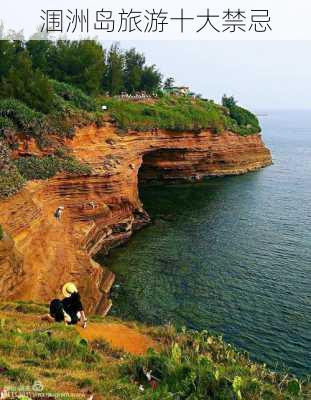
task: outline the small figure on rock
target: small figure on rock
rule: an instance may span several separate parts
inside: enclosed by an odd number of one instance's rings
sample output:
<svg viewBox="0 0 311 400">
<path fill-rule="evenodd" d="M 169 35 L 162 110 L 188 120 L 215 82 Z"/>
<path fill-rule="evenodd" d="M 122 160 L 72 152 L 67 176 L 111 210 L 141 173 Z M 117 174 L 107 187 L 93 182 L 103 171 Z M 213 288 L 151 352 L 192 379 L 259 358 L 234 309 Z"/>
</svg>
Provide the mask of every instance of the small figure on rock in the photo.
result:
<svg viewBox="0 0 311 400">
<path fill-rule="evenodd" d="M 97 206 L 95 201 L 90 201 L 89 204 L 92 209 L 95 209 L 96 207 Z"/>
<path fill-rule="evenodd" d="M 65 207 L 61 206 L 57 208 L 54 214 L 55 218 L 58 220 L 60 220 L 62 216 L 63 210 L 64 212 L 64 208 Z"/>
<path fill-rule="evenodd" d="M 94 209 L 93 210 L 97 208 L 97 203 L 94 201 L 88 201 L 90 202 L 86 202 L 82 204 L 81 208 L 86 210 L 90 209 Z"/>
</svg>

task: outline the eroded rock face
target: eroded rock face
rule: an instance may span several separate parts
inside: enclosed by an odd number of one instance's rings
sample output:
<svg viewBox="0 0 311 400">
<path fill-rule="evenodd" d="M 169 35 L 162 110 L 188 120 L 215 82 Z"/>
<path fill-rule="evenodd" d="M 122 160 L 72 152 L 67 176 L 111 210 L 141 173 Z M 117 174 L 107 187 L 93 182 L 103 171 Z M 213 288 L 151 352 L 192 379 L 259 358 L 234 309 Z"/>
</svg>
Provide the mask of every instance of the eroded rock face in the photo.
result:
<svg viewBox="0 0 311 400">
<path fill-rule="evenodd" d="M 197 133 L 190 132 L 176 133 L 162 131 L 152 132 L 129 132 L 125 135 L 119 135 L 112 124 L 102 128 L 89 127 L 78 130 L 74 139 L 66 144 L 70 147 L 77 158 L 91 165 L 93 169 L 92 176 L 74 177 L 59 175 L 47 181 L 30 182 L 22 192 L 1 203 L 0 222 L 14 239 L 16 248 L 23 256 L 23 279 L 16 281 L 14 287 L 4 284 L 9 278 L 10 273 L 0 276 L 0 295 L 2 299 L 9 297 L 45 302 L 61 295 L 60 290 L 65 281 L 75 281 L 79 287 L 88 309 L 102 313 L 110 308 L 109 292 L 114 280 L 114 275 L 91 259 L 100 250 L 106 252 L 111 248 L 127 240 L 135 229 L 139 229 L 150 221 L 139 198 L 138 189 L 138 179 L 145 181 L 157 179 L 174 180 L 178 179 L 199 180 L 205 176 L 219 176 L 245 173 L 272 164 L 270 151 L 264 146 L 260 134 L 244 137 L 227 132 L 218 136 L 208 131 Z M 58 206 L 64 206 L 64 213 L 59 221 L 54 216 L 54 212 Z"/>
<path fill-rule="evenodd" d="M 14 294 L 16 286 L 22 281 L 24 277 L 23 264 L 23 258 L 16 249 L 13 239 L 8 235 L 5 232 L 3 237 L 0 241 L 0 291 L 8 293 L 7 299 L 10 299 L 10 294 Z"/>
</svg>

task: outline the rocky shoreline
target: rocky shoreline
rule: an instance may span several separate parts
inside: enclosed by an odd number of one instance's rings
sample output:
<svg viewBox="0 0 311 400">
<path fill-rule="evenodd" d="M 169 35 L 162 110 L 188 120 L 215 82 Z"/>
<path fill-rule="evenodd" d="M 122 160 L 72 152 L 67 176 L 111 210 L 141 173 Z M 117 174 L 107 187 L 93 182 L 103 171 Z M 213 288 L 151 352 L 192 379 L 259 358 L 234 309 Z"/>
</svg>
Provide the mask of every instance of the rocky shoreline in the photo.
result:
<svg viewBox="0 0 311 400">
<path fill-rule="evenodd" d="M 0 255 L 0 299 L 14 299 L 47 302 L 58 293 L 64 281 L 75 281 L 81 289 L 82 295 L 86 300 L 88 310 L 104 315 L 109 311 L 111 304 L 109 293 L 114 281 L 114 273 L 94 262 L 93 258 L 99 251 L 108 253 L 111 248 L 127 241 L 135 230 L 140 229 L 150 221 L 139 198 L 138 184 L 153 181 L 174 181 L 178 180 L 199 181 L 207 176 L 211 177 L 242 174 L 260 169 L 272 163 L 271 153 L 265 146 L 260 135 L 241 136 L 230 132 L 216 134 L 211 131 L 193 132 L 175 132 L 158 130 L 146 132 L 130 131 L 126 133 L 120 133 L 112 122 L 107 122 L 106 126 L 99 128 L 92 126 L 78 129 L 74 138 L 65 143 L 76 158 L 92 167 L 92 175 L 74 177 L 60 174 L 46 181 L 32 181 L 19 193 L 1 203 L 0 223 L 13 240 L 12 245 L 19 256 L 18 267 L 13 257 Z M 65 208 L 61 222 L 54 219 L 54 210 L 61 205 Z M 38 154 L 40 151 L 33 142 L 29 150 L 30 154 Z"/>
</svg>

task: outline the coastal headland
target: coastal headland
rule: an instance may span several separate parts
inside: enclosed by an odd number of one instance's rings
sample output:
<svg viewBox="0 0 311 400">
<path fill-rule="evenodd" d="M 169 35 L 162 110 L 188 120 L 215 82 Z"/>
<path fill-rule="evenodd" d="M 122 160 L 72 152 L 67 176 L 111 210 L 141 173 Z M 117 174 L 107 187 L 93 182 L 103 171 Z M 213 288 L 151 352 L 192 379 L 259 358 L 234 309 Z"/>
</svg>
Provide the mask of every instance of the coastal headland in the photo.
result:
<svg viewBox="0 0 311 400">
<path fill-rule="evenodd" d="M 114 121 L 109 119 L 100 127 L 91 125 L 76 129 L 73 139 L 65 139 L 65 144 L 77 160 L 91 167 L 91 173 L 75 176 L 60 172 L 48 180 L 30 180 L 19 193 L 1 201 L 0 223 L 3 227 L 7 238 L 0 249 L 0 298 L 7 300 L 29 300 L 45 303 L 56 296 L 65 281 L 75 281 L 80 288 L 89 310 L 104 315 L 111 306 L 109 293 L 114 281 L 114 273 L 94 262 L 93 257 L 99 252 L 108 253 L 110 249 L 128 240 L 134 231 L 141 228 L 150 221 L 139 197 L 139 182 L 177 180 L 198 181 L 206 177 L 217 177 L 242 174 L 257 170 L 272 163 L 271 153 L 265 146 L 260 134 L 240 135 L 227 130 L 220 133 L 207 129 L 199 131 L 172 131 L 160 129 L 141 131 L 130 130 L 121 133 Z M 16 157 L 42 156 L 42 152 L 33 139 L 25 151 L 20 147 L 15 153 Z M 64 207 L 62 218 L 58 221 L 53 214 L 59 205 Z"/>
</svg>

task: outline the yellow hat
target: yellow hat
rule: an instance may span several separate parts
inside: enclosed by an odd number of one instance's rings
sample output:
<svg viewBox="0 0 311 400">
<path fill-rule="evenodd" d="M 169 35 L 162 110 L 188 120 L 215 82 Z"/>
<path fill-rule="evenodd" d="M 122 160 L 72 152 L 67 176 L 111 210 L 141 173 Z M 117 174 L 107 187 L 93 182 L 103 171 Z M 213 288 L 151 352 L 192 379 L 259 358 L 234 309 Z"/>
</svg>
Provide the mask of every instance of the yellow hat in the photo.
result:
<svg viewBox="0 0 311 400">
<path fill-rule="evenodd" d="M 75 284 L 71 282 L 69 282 L 65 284 L 62 289 L 62 292 L 65 297 L 70 297 L 71 295 L 71 294 L 79 292 Z"/>
</svg>

